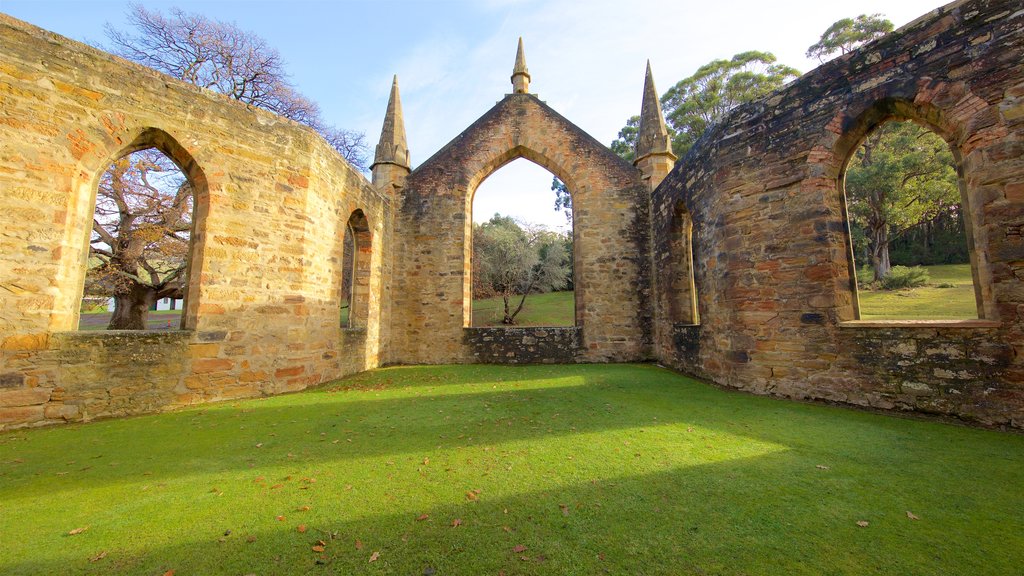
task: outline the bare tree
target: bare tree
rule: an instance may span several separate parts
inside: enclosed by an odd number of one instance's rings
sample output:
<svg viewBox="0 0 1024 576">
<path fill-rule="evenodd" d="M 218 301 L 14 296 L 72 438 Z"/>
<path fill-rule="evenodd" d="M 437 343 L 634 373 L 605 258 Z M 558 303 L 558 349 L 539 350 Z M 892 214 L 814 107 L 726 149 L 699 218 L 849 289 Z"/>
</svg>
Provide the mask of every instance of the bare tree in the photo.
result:
<svg viewBox="0 0 1024 576">
<path fill-rule="evenodd" d="M 361 169 L 367 168 L 368 148 L 362 133 L 335 127 L 324 122 L 318 105 L 298 92 L 288 79 L 285 63 L 277 50 L 268 45 L 265 40 L 232 24 L 209 19 L 204 16 L 172 8 L 168 16 L 137 4 L 131 4 L 128 16 L 133 32 L 119 30 L 108 24 L 106 34 L 116 54 L 182 80 L 226 95 L 231 98 L 266 109 L 314 128 L 348 161 Z"/>
<path fill-rule="evenodd" d="M 155 149 L 148 149 L 119 158 L 102 174 L 98 189 L 89 257 L 93 264 L 87 275 L 86 293 L 114 296 L 115 308 L 108 329 L 138 330 L 145 329 L 149 309 L 161 298 L 181 298 L 184 290 L 189 240 L 192 224 L 193 191 L 188 181 L 170 159 Z"/>
<path fill-rule="evenodd" d="M 533 292 L 545 292 L 566 287 L 570 270 L 563 239 L 556 233 L 547 230 L 540 226 L 515 222 L 511 217 L 495 215 L 490 221 L 474 226 L 473 237 L 473 281 L 474 297 L 502 296 L 504 306 L 503 324 L 514 325 L 516 316 L 522 310 L 528 295 Z M 518 305 L 512 301 L 518 297 Z"/>
</svg>

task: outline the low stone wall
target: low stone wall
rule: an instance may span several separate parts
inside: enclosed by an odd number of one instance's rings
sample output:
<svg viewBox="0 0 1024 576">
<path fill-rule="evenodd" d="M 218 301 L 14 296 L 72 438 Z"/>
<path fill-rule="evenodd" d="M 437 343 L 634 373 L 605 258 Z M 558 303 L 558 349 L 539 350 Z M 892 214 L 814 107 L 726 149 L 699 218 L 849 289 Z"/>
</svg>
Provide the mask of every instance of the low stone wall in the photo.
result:
<svg viewBox="0 0 1024 576">
<path fill-rule="evenodd" d="M 571 363 L 579 361 L 580 353 L 581 331 L 579 327 L 476 327 L 463 329 L 463 343 L 468 347 L 475 362 L 497 364 L 560 363 Z"/>
<path fill-rule="evenodd" d="M 194 392 L 187 386 L 186 377 L 191 368 L 189 345 L 194 333 L 187 331 L 98 331 L 94 332 L 64 332 L 51 334 L 46 349 L 21 351 L 8 356 L 4 374 L 0 376 L 0 428 L 15 425 L 37 425 L 152 412 L 189 403 Z"/>
</svg>

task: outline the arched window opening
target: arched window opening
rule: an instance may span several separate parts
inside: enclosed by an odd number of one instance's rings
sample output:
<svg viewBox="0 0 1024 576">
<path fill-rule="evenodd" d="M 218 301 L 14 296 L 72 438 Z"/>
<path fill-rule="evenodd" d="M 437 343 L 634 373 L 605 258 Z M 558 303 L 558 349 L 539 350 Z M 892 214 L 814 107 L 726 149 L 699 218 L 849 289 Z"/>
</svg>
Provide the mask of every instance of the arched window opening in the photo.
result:
<svg viewBox="0 0 1024 576">
<path fill-rule="evenodd" d="M 357 209 L 350 216 L 347 223 L 343 243 L 342 276 L 341 283 L 341 326 L 351 328 L 366 328 L 369 315 L 369 305 L 371 266 L 372 238 L 368 221 L 362 210 Z"/>
<path fill-rule="evenodd" d="M 528 160 L 519 158 L 490 175 L 482 182 L 473 195 L 470 264 L 467 271 L 471 276 L 472 326 L 574 326 L 577 318 L 574 271 L 574 239 L 571 195 L 567 187 L 550 172 Z"/>
<path fill-rule="evenodd" d="M 151 147 L 136 150 L 117 159 L 102 173 L 98 182 L 79 325 L 79 330 L 165 330 L 183 327 L 186 294 L 188 290 L 194 228 L 196 185 L 175 162 L 159 149 Z"/>
<path fill-rule="evenodd" d="M 972 251 L 974 247 L 963 179 L 958 174 L 958 159 L 953 149 L 936 133 L 911 121 L 893 120 L 882 124 L 867 134 L 848 159 L 842 183 L 848 211 L 860 316 L 863 320 L 900 319 L 923 320 L 977 319 L 983 315 Z"/>
<path fill-rule="evenodd" d="M 692 218 L 681 200 L 676 205 L 670 230 L 670 261 L 669 280 L 670 305 L 673 322 L 684 324 L 699 324 L 699 317 L 693 260 L 693 227 Z"/>
</svg>

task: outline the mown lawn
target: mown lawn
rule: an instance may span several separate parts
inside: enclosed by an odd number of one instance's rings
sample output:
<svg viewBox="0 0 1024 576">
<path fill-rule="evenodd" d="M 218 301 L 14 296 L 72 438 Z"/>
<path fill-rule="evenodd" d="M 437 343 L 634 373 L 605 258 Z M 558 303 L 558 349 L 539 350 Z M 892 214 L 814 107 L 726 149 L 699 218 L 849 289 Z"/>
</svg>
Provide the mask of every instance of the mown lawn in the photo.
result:
<svg viewBox="0 0 1024 576">
<path fill-rule="evenodd" d="M 523 309 L 515 318 L 517 326 L 575 326 L 575 310 L 574 291 L 563 291 L 542 294 L 532 294 L 527 297 Z M 502 322 L 504 311 L 504 304 L 501 297 L 473 301 L 473 326 L 503 326 Z M 518 304 L 518 298 L 510 303 L 513 310 Z"/>
<path fill-rule="evenodd" d="M 861 319 L 867 320 L 878 319 L 974 319 L 978 317 L 970 263 L 949 265 L 927 266 L 930 278 L 928 285 L 906 290 L 859 290 Z M 944 284 L 952 287 L 938 287 Z"/>
<path fill-rule="evenodd" d="M 1024 436 L 758 397 L 720 390 L 649 365 L 389 367 L 304 393 L 201 407 L 151 416 L 0 434 L 0 573 L 7 574 L 315 574 L 612 574 L 1017 575 L 1024 561 Z"/>
</svg>

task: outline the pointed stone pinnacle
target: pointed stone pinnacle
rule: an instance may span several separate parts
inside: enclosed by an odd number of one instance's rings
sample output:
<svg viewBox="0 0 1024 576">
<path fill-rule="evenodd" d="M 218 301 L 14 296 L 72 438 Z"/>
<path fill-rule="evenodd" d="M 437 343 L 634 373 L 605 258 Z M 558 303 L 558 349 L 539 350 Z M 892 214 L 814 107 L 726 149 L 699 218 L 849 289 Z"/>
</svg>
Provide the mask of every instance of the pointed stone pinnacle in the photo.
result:
<svg viewBox="0 0 1024 576">
<path fill-rule="evenodd" d="M 529 93 L 529 85 L 531 78 L 526 65 L 522 36 L 518 41 L 518 45 L 514 68 L 511 78 L 514 93 Z"/>
<path fill-rule="evenodd" d="M 663 154 L 670 155 L 674 161 L 676 156 L 672 153 L 671 140 L 669 135 L 651 70 L 650 60 L 647 64 L 640 119 L 635 153 L 636 161 L 653 154 Z"/>
<path fill-rule="evenodd" d="M 404 124 L 404 119 L 400 99 L 397 75 L 395 75 L 393 81 L 384 121 L 379 142 L 376 148 L 373 166 L 387 163 L 409 168 L 409 155 Z"/>
</svg>

